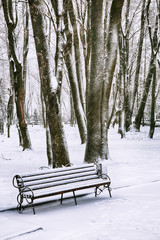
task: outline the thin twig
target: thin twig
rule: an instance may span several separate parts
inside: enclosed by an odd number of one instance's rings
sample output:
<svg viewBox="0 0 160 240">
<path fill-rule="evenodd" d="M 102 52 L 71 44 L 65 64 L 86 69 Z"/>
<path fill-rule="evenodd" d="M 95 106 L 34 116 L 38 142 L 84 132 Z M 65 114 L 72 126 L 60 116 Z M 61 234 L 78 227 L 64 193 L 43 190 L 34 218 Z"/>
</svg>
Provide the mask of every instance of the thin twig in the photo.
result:
<svg viewBox="0 0 160 240">
<path fill-rule="evenodd" d="M 3 156 L 3 154 L 1 154 L 1 158 L 4 160 L 11 160 L 9 157 L 8 159 Z"/>
</svg>

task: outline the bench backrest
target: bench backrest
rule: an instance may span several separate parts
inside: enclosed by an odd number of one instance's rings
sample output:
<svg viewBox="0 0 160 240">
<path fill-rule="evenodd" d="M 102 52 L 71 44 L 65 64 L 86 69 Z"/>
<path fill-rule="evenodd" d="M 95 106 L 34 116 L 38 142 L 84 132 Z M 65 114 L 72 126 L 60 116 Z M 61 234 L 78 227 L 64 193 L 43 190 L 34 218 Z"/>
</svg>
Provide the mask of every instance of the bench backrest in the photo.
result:
<svg viewBox="0 0 160 240">
<path fill-rule="evenodd" d="M 33 190 L 47 188 L 60 185 L 65 184 L 82 181 L 99 178 L 101 174 L 101 167 L 100 165 L 88 164 L 82 164 L 84 165 L 79 165 L 72 167 L 67 167 L 48 170 L 35 172 L 33 173 L 28 173 L 14 176 L 13 181 L 13 185 L 21 190 L 23 188 L 32 188 Z"/>
</svg>

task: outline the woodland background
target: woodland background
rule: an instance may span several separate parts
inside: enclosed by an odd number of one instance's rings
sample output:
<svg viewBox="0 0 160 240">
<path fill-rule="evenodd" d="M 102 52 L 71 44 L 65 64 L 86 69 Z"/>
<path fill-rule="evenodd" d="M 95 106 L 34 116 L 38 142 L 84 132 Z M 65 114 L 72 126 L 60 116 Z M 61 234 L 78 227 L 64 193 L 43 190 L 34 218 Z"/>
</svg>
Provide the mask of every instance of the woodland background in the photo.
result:
<svg viewBox="0 0 160 240">
<path fill-rule="evenodd" d="M 150 125 L 149 138 L 154 138 L 154 128 L 159 126 L 160 116 L 160 56 L 159 52 L 160 42 L 160 2 L 156 0 L 97 0 L 34 0 L 24 1 L 0 0 L 0 7 L 0 133 L 4 134 L 4 127 L 6 127 L 10 138 L 10 127 L 16 123 L 19 136 L 19 143 L 23 146 L 23 150 L 32 148 L 28 124 L 43 124 L 46 131 L 48 164 L 53 167 L 70 165 L 67 143 L 63 124 L 68 122 L 72 126 L 77 123 L 82 144 L 86 143 L 84 162 L 95 162 L 109 157 L 108 141 L 108 129 L 112 126 L 118 126 L 118 131 L 122 139 L 129 130 L 140 131 L 142 125 Z"/>
</svg>

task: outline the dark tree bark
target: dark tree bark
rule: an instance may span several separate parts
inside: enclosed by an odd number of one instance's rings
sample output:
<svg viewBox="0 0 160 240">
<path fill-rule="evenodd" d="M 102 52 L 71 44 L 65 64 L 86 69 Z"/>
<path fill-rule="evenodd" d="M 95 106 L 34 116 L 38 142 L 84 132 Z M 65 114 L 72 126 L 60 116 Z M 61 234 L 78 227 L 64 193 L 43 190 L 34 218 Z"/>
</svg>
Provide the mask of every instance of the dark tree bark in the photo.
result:
<svg viewBox="0 0 160 240">
<path fill-rule="evenodd" d="M 87 119 L 87 142 L 85 154 L 85 162 L 95 162 L 101 159 L 108 159 L 108 130 L 107 125 L 109 117 L 109 101 L 112 83 L 113 76 L 115 68 L 117 56 L 118 36 L 118 29 L 121 22 L 121 12 L 123 4 L 123 1 L 113 0 L 110 13 L 109 32 L 107 39 L 106 49 L 105 47 L 104 38 L 104 1 L 91 1 L 91 35 L 92 39 L 91 60 L 91 65 L 90 80 L 88 96 Z"/>
<path fill-rule="evenodd" d="M 3 81 L 1 77 L 0 79 L 0 134 L 4 134 L 4 126 L 5 114 L 4 107 L 5 109 L 4 100 L 4 96 L 3 85 Z"/>
<path fill-rule="evenodd" d="M 156 121 L 155 117 L 155 113 L 156 99 L 155 93 L 156 89 L 156 66 L 155 64 L 153 76 L 152 87 L 152 94 L 151 109 L 151 115 L 150 128 L 149 137 L 152 138 L 153 138 L 155 127 L 155 119 Z"/>
<path fill-rule="evenodd" d="M 112 121 L 115 114 L 116 108 L 116 104 L 118 93 L 118 83 L 119 79 L 117 76 L 116 85 L 114 88 L 113 95 L 113 104 L 112 108 L 111 113 L 108 120 L 107 126 L 108 130 L 110 126 Z"/>
<path fill-rule="evenodd" d="M 92 0 L 91 5 L 91 35 L 92 39 L 91 54 L 91 64 L 90 79 L 88 95 L 87 112 L 87 142 L 85 154 L 85 162 L 95 162 L 99 160 L 101 156 L 101 102 L 102 86 L 104 70 L 104 20 L 103 15 L 104 11 L 103 6 L 103 0 L 98 1 Z"/>
<path fill-rule="evenodd" d="M 19 122 L 19 126 L 23 142 L 23 150 L 27 149 L 28 147 L 29 149 L 31 148 L 31 144 L 29 136 L 28 129 L 27 125 L 25 121 L 23 105 L 23 91 L 22 72 L 22 66 L 20 62 L 18 60 L 15 48 L 14 31 L 15 28 L 17 24 L 17 14 L 15 21 L 13 15 L 12 1 L 4 0 L 2 0 L 4 15 L 8 30 L 8 36 L 10 52 L 13 59 L 15 69 L 14 76 L 15 84 L 14 82 L 15 95 L 16 103 L 17 117 Z"/>
<path fill-rule="evenodd" d="M 125 134 L 124 129 L 124 122 L 123 118 L 124 112 L 124 105 L 123 82 L 122 77 L 123 79 L 123 59 L 122 48 L 122 44 L 121 29 L 119 32 L 118 42 L 119 48 L 119 59 L 120 57 L 119 62 L 120 62 L 119 71 L 119 75 L 118 73 L 119 80 L 117 84 L 118 84 L 118 94 L 119 92 L 118 107 L 119 108 L 118 111 L 117 115 L 118 117 L 118 132 L 121 136 L 121 138 L 123 138 Z"/>
<path fill-rule="evenodd" d="M 48 43 L 46 37 L 45 29 L 44 24 L 43 14 L 45 10 L 45 6 L 43 1 L 34 0 L 30 0 L 29 3 L 31 17 L 32 23 L 35 42 L 37 57 L 41 82 L 42 90 L 46 107 L 46 112 L 48 121 L 51 140 L 53 160 L 53 167 L 59 167 L 67 165 L 70 165 L 68 150 L 62 123 L 60 106 L 58 98 L 57 89 L 58 85 L 57 84 L 57 79 L 53 75 L 51 68 L 49 52 Z"/>
</svg>

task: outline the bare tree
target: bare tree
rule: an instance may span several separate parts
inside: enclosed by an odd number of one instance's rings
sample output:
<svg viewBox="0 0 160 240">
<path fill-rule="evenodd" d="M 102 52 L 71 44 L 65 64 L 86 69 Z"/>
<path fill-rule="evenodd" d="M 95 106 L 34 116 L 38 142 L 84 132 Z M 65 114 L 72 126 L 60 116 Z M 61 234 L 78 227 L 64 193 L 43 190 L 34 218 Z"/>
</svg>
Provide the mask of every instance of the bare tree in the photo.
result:
<svg viewBox="0 0 160 240">
<path fill-rule="evenodd" d="M 24 33 L 23 50 L 23 66 L 22 75 L 23 91 L 23 108 L 25 112 L 25 102 L 26 90 L 26 86 L 27 70 L 27 58 L 29 47 L 28 49 L 29 39 L 29 13 L 28 4 L 26 1 L 22 6 L 24 14 L 24 23 L 23 21 L 24 29 Z"/>
<path fill-rule="evenodd" d="M 22 138 L 23 143 L 23 150 L 28 149 L 26 148 L 31 148 L 31 144 L 27 125 L 25 119 L 23 105 L 23 90 L 22 71 L 22 65 L 18 59 L 16 51 L 16 46 L 14 36 L 14 31 L 17 25 L 18 20 L 17 13 L 17 7 L 16 3 L 12 3 L 12 1 L 6 0 L 8 1 L 2 0 L 4 15 L 8 30 L 8 37 L 10 53 L 11 53 L 11 57 L 10 61 L 12 61 L 14 71 L 14 86 L 15 94 L 16 106 L 17 116 L 19 124 L 20 134 Z M 15 15 L 13 12 L 13 4 L 15 4 Z"/>
<path fill-rule="evenodd" d="M 113 0 L 112 3 L 110 12 L 109 27 L 108 31 L 109 33 L 107 39 L 107 43 L 105 49 L 105 61 L 104 76 L 102 92 L 101 121 L 101 139 L 102 137 L 101 143 L 102 141 L 101 158 L 104 159 L 108 159 L 109 150 L 108 149 L 108 132 L 109 112 L 109 103 L 110 97 L 113 78 L 113 77 L 115 70 L 117 60 L 117 56 L 118 42 L 119 29 L 121 25 L 121 16 L 123 4 L 123 0 L 119 1 Z"/>
<path fill-rule="evenodd" d="M 104 17 L 103 0 L 98 1 L 94 0 L 91 3 L 91 38 L 92 43 L 91 50 L 91 63 L 90 78 L 87 105 L 87 142 L 85 154 L 85 162 L 95 162 L 99 160 L 101 156 L 101 100 L 102 88 L 104 69 Z"/>
<path fill-rule="evenodd" d="M 159 50 L 160 44 L 158 37 L 158 30 L 159 16 L 157 13 L 154 26 L 154 31 L 152 35 L 152 31 L 150 23 L 149 10 L 149 9 L 151 1 L 149 0 L 148 0 L 147 7 L 147 13 L 148 29 L 151 46 L 151 55 L 150 59 L 148 72 L 147 77 L 145 83 L 144 89 L 141 100 L 140 104 L 135 120 L 135 127 L 139 132 L 143 115 L 147 100 L 149 91 L 150 89 L 151 82 L 153 78 L 155 70 L 156 62 L 156 57 Z"/>
<path fill-rule="evenodd" d="M 91 61 L 90 81 L 89 90 L 87 112 L 87 142 L 85 156 L 85 162 L 94 162 L 100 159 L 108 159 L 108 130 L 107 125 L 109 118 L 109 102 L 112 83 L 113 76 L 115 68 L 117 56 L 118 38 L 118 31 L 119 25 L 121 21 L 121 12 L 123 5 L 123 1 L 117 1 L 113 0 L 111 7 L 109 25 L 109 35 L 108 33 L 106 48 L 103 47 L 105 46 L 104 37 L 104 14 L 105 10 L 103 7 L 105 2 L 101 1 L 91 1 L 91 34 L 92 38 Z M 104 54 L 104 50 L 105 48 L 105 56 Z"/>
<path fill-rule="evenodd" d="M 58 86 L 56 77 L 54 76 L 51 68 L 50 57 L 49 53 L 48 42 L 46 38 L 45 27 L 44 17 L 45 5 L 43 1 L 29 0 L 29 5 L 32 23 L 35 42 L 36 50 L 40 76 L 43 95 L 46 108 L 46 112 L 48 120 L 49 129 L 50 133 L 52 150 L 53 160 L 53 167 L 60 167 L 66 165 L 70 165 L 68 150 L 66 141 L 63 128 L 61 117 L 61 111 L 57 92 L 58 90 L 57 88 Z"/>
<path fill-rule="evenodd" d="M 78 126 L 82 144 L 86 142 L 86 119 L 83 106 L 82 105 L 81 96 L 78 83 L 77 74 L 76 63 L 75 56 L 75 52 L 73 46 L 73 41 L 72 43 L 73 37 L 72 32 L 71 32 L 69 24 L 69 20 L 68 11 L 69 11 L 68 7 L 68 1 L 66 0 L 64 0 L 64 21 L 65 27 L 64 32 L 65 30 L 66 43 L 64 51 L 64 56 L 65 62 L 68 72 L 69 79 L 71 90 L 73 101 L 75 114 Z"/>
</svg>

